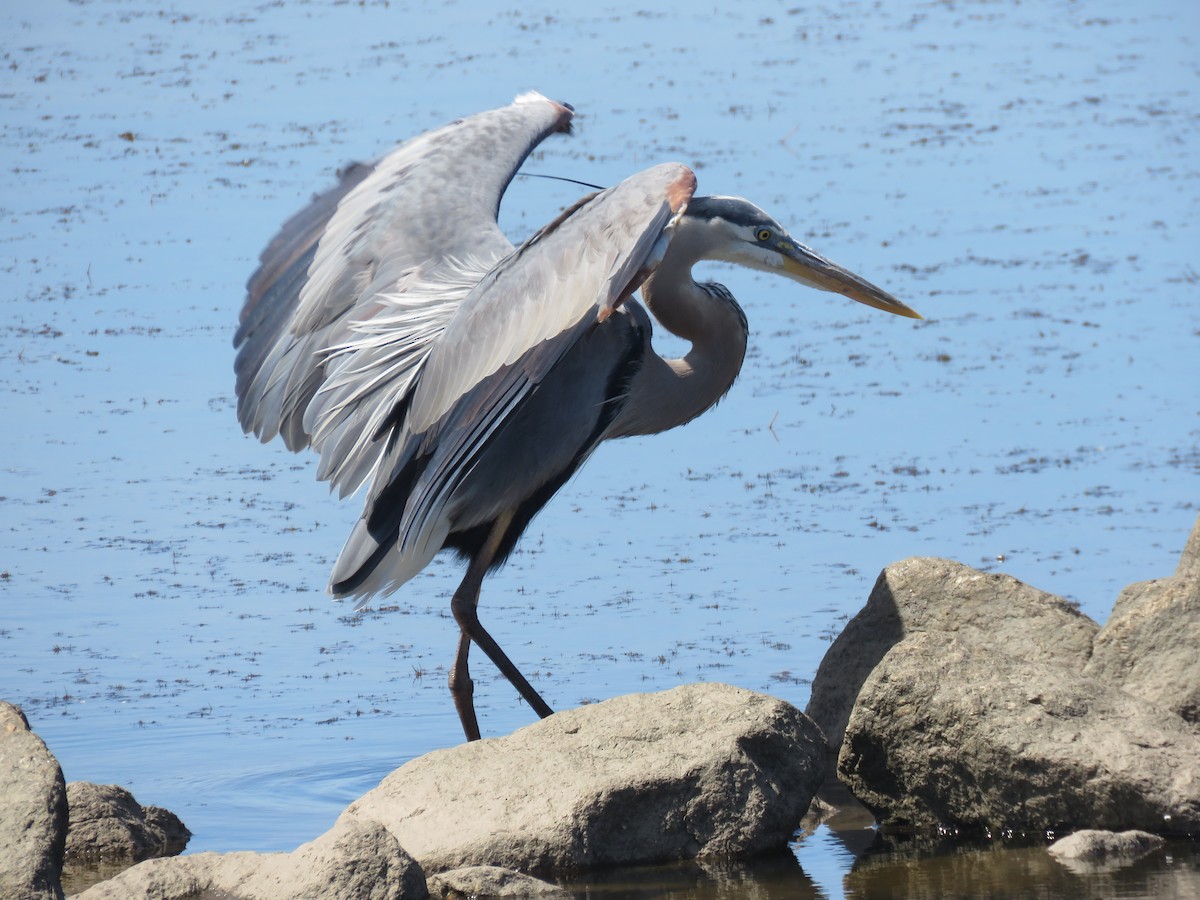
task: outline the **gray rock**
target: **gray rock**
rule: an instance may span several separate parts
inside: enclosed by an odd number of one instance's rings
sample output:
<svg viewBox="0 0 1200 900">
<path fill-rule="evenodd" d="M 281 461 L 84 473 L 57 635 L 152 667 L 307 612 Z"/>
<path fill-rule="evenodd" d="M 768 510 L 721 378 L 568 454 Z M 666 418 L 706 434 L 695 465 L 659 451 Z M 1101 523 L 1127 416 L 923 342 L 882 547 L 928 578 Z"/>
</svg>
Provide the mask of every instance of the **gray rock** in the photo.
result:
<svg viewBox="0 0 1200 900">
<path fill-rule="evenodd" d="M 240 900 L 274 900 L 284 897 L 294 900 L 426 900 L 428 893 L 422 870 L 382 827 L 370 822 L 346 822 L 290 853 L 203 853 L 182 857 L 147 860 L 75 896 L 72 900 L 183 900 L 203 893 Z"/>
<path fill-rule="evenodd" d="M 895 645 L 863 685 L 838 760 L 839 776 L 859 799 L 883 821 L 1035 829 L 1069 826 L 1172 832 L 1200 829 L 1200 738 L 1181 720 L 1116 688 L 1049 662 L 1019 659 L 964 637 L 924 632 Z"/>
<path fill-rule="evenodd" d="M 152 806 L 142 807 L 127 790 L 116 785 L 98 785 L 85 782 L 73 782 L 66 785 L 70 819 L 66 847 L 66 858 L 72 861 L 128 860 L 139 861 L 153 857 L 178 854 L 185 846 L 191 834 L 178 818 L 167 810 Z"/>
<path fill-rule="evenodd" d="M 547 900 L 569 900 L 574 895 L 553 884 L 513 870 L 494 866 L 470 866 L 431 876 L 427 879 L 430 896 L 447 900 L 488 900 L 492 898 L 543 898 Z"/>
<path fill-rule="evenodd" d="M 59 765 L 42 740 L 32 732 L 22 710 L 13 705 L 0 701 L 0 896 L 14 900 L 33 900 L 37 898 L 59 898 L 63 896 L 60 884 L 67 824 L 67 799 L 65 783 Z"/>
<path fill-rule="evenodd" d="M 347 809 L 340 820 L 380 821 L 429 873 L 485 862 L 532 872 L 670 860 L 707 855 L 741 855 L 785 846 L 822 780 L 825 758 L 822 734 L 802 713 L 782 701 L 723 684 L 686 685 L 660 694 L 629 695 L 557 714 L 509 735 L 431 753 L 407 763 Z"/>
<path fill-rule="evenodd" d="M 203 853 L 184 857 L 150 859 L 125 870 L 114 877 L 71 896 L 71 900 L 138 900 L 142 898 L 158 900 L 190 900 L 210 890 L 212 883 L 209 862 L 216 854 Z"/>
<path fill-rule="evenodd" d="M 1118 596 L 1109 617 L 1109 623 L 1115 618 L 1124 616 L 1161 591 L 1163 579 L 1153 579 L 1134 583 L 1125 587 Z"/>
<path fill-rule="evenodd" d="M 1179 576 L 1131 585 L 1123 591 L 1108 622 L 1096 636 L 1092 658 L 1084 670 L 1085 674 L 1118 686 L 1133 695 L 1172 711 L 1190 723 L 1200 725 L 1200 576 Z"/>
<path fill-rule="evenodd" d="M 1120 593 L 1108 622 L 1095 637 L 1092 657 L 1084 670 L 1086 674 L 1119 686 L 1131 694 L 1171 710 L 1194 725 L 1200 725 L 1200 631 L 1200 522 L 1199 518 L 1182 554 L 1175 576 L 1131 584 Z"/>
<path fill-rule="evenodd" d="M 415 900 L 428 896 L 423 871 L 384 828 L 369 822 L 346 822 L 288 854 L 230 854 L 239 858 L 214 867 L 212 887 L 253 900 L 270 900 L 285 896 L 294 900 Z"/>
<path fill-rule="evenodd" d="M 1087 663 L 1098 626 L 1062 598 L 1043 592 L 1006 575 L 984 573 L 956 562 L 935 558 L 910 558 L 883 569 L 864 608 L 852 619 L 827 652 L 816 673 L 807 713 L 827 735 L 831 751 L 837 752 L 859 690 L 876 665 L 893 646 L 908 635 L 931 632 L 974 636 L 989 645 L 1031 660 L 1052 661 L 1079 671 Z"/>
<path fill-rule="evenodd" d="M 1097 872 L 1108 871 L 1125 866 L 1163 846 L 1165 841 L 1162 837 L 1142 831 L 1133 830 L 1118 833 L 1109 831 L 1088 829 L 1076 832 L 1057 841 L 1047 849 L 1050 855 L 1080 874 L 1093 874 Z"/>
<path fill-rule="evenodd" d="M 1175 575 L 1181 577 L 1191 576 L 1200 578 L 1200 516 L 1198 516 L 1183 551 Z"/>
</svg>

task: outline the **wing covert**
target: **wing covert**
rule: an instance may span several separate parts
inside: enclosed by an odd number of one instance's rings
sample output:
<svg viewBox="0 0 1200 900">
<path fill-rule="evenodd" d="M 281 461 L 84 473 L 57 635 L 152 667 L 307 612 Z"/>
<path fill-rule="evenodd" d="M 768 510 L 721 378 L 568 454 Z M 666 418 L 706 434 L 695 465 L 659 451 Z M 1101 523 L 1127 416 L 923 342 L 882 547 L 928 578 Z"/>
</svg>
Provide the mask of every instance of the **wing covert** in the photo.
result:
<svg viewBox="0 0 1200 900">
<path fill-rule="evenodd" d="M 655 244 L 694 190 L 696 177 L 685 165 L 669 162 L 638 173 L 612 188 L 586 199 L 528 240 L 523 246 L 490 271 L 461 303 L 425 363 L 408 415 L 408 431 L 421 433 L 438 421 L 472 386 L 503 366 L 512 364 L 533 347 L 562 333 L 590 312 L 609 311 L 635 286 Z M 543 371 L 532 375 L 539 381 Z M 545 369 L 554 363 L 549 356 Z"/>
</svg>

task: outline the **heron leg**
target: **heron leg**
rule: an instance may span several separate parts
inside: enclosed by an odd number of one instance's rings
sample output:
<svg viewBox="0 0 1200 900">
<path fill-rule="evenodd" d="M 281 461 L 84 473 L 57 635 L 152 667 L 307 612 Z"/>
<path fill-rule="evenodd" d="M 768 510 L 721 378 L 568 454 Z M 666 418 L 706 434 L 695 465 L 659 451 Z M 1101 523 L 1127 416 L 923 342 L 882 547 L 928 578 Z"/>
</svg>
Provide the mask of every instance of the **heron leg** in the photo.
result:
<svg viewBox="0 0 1200 900">
<path fill-rule="evenodd" d="M 480 735 L 473 703 L 473 683 L 470 678 L 467 661 L 471 641 L 479 646 L 540 717 L 545 718 L 554 712 L 517 668 L 479 621 L 477 610 L 482 581 L 511 522 L 511 514 L 505 513 L 497 519 L 487 539 L 468 567 L 467 573 L 451 600 L 451 610 L 461 632 L 455 663 L 450 675 L 450 688 L 467 740 L 478 740 Z"/>
<path fill-rule="evenodd" d="M 473 701 L 474 687 L 468 668 L 468 655 L 470 647 L 470 637 L 463 631 L 460 636 L 455 662 L 449 676 L 450 691 L 467 740 L 472 741 L 480 739 L 480 732 Z"/>
</svg>

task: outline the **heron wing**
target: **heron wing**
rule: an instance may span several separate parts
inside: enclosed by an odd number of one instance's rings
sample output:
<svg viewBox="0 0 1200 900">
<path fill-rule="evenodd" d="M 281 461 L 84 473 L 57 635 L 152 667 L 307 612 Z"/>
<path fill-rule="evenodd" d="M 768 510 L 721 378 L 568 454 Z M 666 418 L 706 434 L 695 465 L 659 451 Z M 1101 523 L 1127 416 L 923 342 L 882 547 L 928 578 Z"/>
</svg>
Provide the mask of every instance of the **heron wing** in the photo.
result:
<svg viewBox="0 0 1200 900">
<path fill-rule="evenodd" d="M 501 196 L 524 159 L 548 134 L 569 128 L 570 108 L 531 92 L 505 107 L 475 115 L 407 141 L 372 167 L 354 167 L 337 184 L 290 221 L 262 255 L 258 271 L 252 276 L 235 343 L 239 421 L 266 442 L 278 434 L 293 451 L 312 444 L 321 454 L 319 473 L 347 495 L 368 475 L 380 453 L 374 437 L 414 383 L 413 378 L 457 305 L 492 267 L 514 249 L 496 223 Z"/>
<path fill-rule="evenodd" d="M 655 247 L 696 186 L 693 173 L 681 164 L 664 164 L 645 171 L 574 206 L 491 270 L 460 304 L 424 363 L 402 422 L 397 421 L 388 452 L 378 470 L 362 516 L 335 566 L 332 581 L 336 593 L 392 591 L 424 566 L 441 547 L 451 529 L 469 528 L 495 517 L 498 509 L 455 510 L 453 496 L 487 449 L 490 437 L 511 418 L 562 357 L 634 289 L 656 261 Z M 503 502 L 521 502 L 506 485 L 495 486 Z M 367 571 L 383 564 L 388 576 L 367 578 Z M 560 473 L 536 473 L 546 483 Z M 587 448 L 567 448 L 566 459 Z"/>
</svg>

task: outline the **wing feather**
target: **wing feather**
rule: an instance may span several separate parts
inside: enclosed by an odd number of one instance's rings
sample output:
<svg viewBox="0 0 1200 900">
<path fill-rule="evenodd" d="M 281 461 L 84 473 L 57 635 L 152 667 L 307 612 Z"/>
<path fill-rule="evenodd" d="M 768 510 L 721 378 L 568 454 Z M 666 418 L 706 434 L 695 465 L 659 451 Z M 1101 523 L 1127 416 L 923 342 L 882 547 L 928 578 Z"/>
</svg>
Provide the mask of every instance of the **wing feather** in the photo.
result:
<svg viewBox="0 0 1200 900">
<path fill-rule="evenodd" d="M 482 276 L 513 249 L 495 222 L 501 197 L 519 166 L 537 144 L 552 132 L 569 130 L 570 108 L 532 92 L 499 109 L 478 114 L 407 141 L 373 167 L 354 167 L 336 185 L 291 219 L 267 248 L 251 281 L 235 342 L 239 421 L 265 441 L 280 433 L 291 450 L 313 444 L 322 454 L 319 472 L 347 495 L 370 474 L 380 452 L 374 433 L 414 383 L 413 377 L 459 302 Z"/>
<path fill-rule="evenodd" d="M 363 513 L 334 568 L 330 586 L 339 594 L 394 590 L 429 562 L 451 531 L 469 528 L 492 519 L 499 510 L 455 510 L 455 492 L 486 452 L 489 439 L 510 419 L 561 359 L 617 306 L 643 277 L 657 243 L 694 190 L 695 178 L 684 165 L 666 164 L 645 171 L 577 205 L 497 265 L 465 297 L 429 353 L 410 395 L 411 405 L 375 475 Z M 559 472 L 541 472 L 542 483 L 552 481 Z M 567 460 L 585 448 L 567 448 Z M 387 576 L 371 575 L 376 567 Z"/>
</svg>

